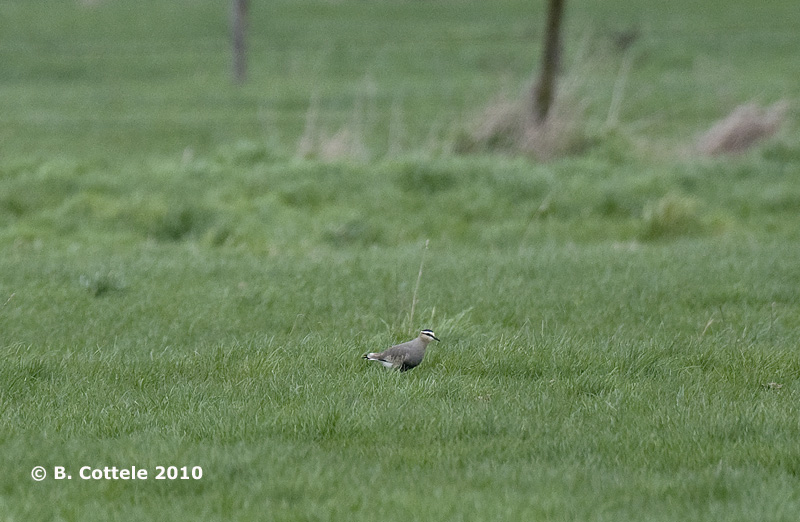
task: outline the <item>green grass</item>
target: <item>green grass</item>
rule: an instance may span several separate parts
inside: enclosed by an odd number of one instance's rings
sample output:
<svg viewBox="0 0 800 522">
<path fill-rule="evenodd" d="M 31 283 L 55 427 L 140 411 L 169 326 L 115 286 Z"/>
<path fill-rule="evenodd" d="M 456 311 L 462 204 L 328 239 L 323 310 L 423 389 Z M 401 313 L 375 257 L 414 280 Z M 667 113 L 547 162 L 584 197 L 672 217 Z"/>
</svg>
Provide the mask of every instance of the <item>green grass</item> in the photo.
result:
<svg viewBox="0 0 800 522">
<path fill-rule="evenodd" d="M 125 282 L 124 288 L 98 295 L 81 284 L 87 253 L 68 249 L 30 259 L 24 269 L 4 266 L 4 284 L 17 292 L 4 309 L 3 393 L 7 477 L 3 480 L 10 513 L 84 518 L 161 513 L 167 500 L 177 515 L 247 518 L 261 512 L 276 518 L 372 518 L 410 510 L 412 518 L 465 516 L 557 519 L 674 518 L 787 519 L 798 510 L 795 406 L 800 369 L 793 346 L 800 310 L 789 281 L 797 281 L 796 246 L 689 240 L 631 250 L 610 245 L 533 249 L 481 259 L 463 249 L 429 254 L 422 292 L 421 322 L 436 325 L 441 339 L 421 367 L 403 375 L 367 365 L 358 355 L 400 337 L 418 252 L 388 249 L 335 253 L 319 259 L 289 256 L 267 259 L 235 252 L 198 251 L 196 246 L 153 245 L 138 253 L 108 254 L 103 265 Z M 31 483 L 28 469 L 40 464 L 74 466 L 201 465 L 205 478 L 195 483 Z M 40 504 L 43 489 L 54 502 Z"/>
<path fill-rule="evenodd" d="M 794 34 L 800 14 L 794 1 L 756 9 L 740 2 L 711 4 L 569 3 L 566 48 L 569 103 L 581 106 L 584 143 L 580 154 L 543 163 L 509 155 L 453 155 L 454 144 L 476 114 L 497 95 L 524 89 L 537 57 L 542 7 L 528 2 L 273 2 L 252 6 L 251 70 L 248 84 L 234 88 L 228 78 L 226 9 L 218 2 L 34 2 L 0 2 L 0 143 L 0 470 L 0 520 L 624 520 L 795 521 L 800 513 L 798 437 L 800 282 L 800 157 L 795 108 L 780 134 L 739 157 L 707 159 L 689 153 L 693 138 L 741 102 L 800 98 Z M 422 365 L 401 375 L 364 361 L 360 354 L 399 342 L 427 326 L 443 341 L 431 347 Z M 304 132 L 329 137 L 343 127 L 362 142 L 367 155 L 330 161 L 297 155 Z M 616 32 L 639 30 L 617 126 L 604 125 L 622 56 L 612 45 Z M 77 475 L 81 466 L 149 469 L 147 481 L 83 481 Z M 200 480 L 155 480 L 156 466 L 202 466 Z M 408 320 L 425 241 L 429 240 L 413 323 Z M 73 480 L 53 481 L 53 466 L 65 466 Z M 51 475 L 40 483 L 29 476 L 39 464 Z M 309 107 L 317 120 L 307 129 Z"/>
</svg>

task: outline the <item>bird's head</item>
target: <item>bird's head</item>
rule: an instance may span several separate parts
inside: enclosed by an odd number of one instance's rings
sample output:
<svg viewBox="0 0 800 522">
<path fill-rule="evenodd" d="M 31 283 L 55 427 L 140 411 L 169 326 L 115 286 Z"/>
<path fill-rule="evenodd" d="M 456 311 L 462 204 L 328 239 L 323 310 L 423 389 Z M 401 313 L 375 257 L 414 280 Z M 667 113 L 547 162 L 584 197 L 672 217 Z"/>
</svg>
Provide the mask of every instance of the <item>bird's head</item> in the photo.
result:
<svg viewBox="0 0 800 522">
<path fill-rule="evenodd" d="M 420 339 L 427 343 L 433 340 L 439 341 L 439 340 L 435 335 L 433 331 L 429 329 L 425 329 L 420 332 Z"/>
</svg>

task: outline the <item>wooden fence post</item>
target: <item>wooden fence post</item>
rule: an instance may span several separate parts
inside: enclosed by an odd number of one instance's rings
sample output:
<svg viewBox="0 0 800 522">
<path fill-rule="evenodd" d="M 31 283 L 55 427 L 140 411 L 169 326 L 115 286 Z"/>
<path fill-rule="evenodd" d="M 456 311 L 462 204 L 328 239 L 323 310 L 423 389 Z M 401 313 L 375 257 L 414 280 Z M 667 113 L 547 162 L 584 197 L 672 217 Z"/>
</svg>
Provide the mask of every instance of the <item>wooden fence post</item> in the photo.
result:
<svg viewBox="0 0 800 522">
<path fill-rule="evenodd" d="M 538 126 L 546 121 L 555 96 L 556 80 L 560 63 L 561 43 L 560 32 L 564 0 L 549 0 L 548 16 L 545 34 L 540 74 L 537 82 L 531 90 L 533 119 Z"/>
<path fill-rule="evenodd" d="M 233 64 L 233 78 L 235 82 L 240 84 L 245 81 L 247 68 L 246 55 L 247 12 L 248 6 L 248 0 L 232 0 L 232 42 Z"/>
</svg>

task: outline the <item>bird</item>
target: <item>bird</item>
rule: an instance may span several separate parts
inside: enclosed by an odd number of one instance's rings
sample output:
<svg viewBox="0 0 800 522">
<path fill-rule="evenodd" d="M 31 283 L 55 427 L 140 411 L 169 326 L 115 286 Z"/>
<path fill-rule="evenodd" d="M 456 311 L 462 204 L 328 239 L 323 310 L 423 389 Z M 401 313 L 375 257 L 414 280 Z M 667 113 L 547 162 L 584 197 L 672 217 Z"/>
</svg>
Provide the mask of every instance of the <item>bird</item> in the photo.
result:
<svg viewBox="0 0 800 522">
<path fill-rule="evenodd" d="M 427 346 L 432 340 L 440 341 L 431 329 L 423 329 L 417 338 L 401 344 L 395 345 L 380 353 L 375 352 L 364 354 L 363 358 L 368 360 L 380 362 L 384 367 L 397 369 L 402 372 L 409 370 L 419 365 L 423 360 Z"/>
</svg>

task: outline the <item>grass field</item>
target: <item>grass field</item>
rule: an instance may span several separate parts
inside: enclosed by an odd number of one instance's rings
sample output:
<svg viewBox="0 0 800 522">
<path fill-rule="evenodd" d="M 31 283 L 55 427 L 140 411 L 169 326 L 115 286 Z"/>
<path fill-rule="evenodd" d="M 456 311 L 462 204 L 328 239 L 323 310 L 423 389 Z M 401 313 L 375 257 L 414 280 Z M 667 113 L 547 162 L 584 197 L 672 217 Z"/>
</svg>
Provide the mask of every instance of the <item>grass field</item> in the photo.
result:
<svg viewBox="0 0 800 522">
<path fill-rule="evenodd" d="M 577 153 L 545 162 L 515 154 L 454 152 L 485 106 L 525 91 L 537 62 L 544 1 L 282 1 L 251 3 L 250 80 L 239 87 L 230 84 L 226 1 L 0 1 L 0 419 L 0 520 L 309 520 L 796 521 L 800 515 L 800 360 L 797 340 L 800 333 L 800 131 L 794 105 L 779 133 L 740 156 L 708 158 L 693 152 L 697 136 L 740 104 L 800 100 L 800 3 L 784 0 L 755 8 L 744 2 L 568 2 L 563 100 L 580 129 Z M 407 339 L 426 326 L 442 338 L 413 372 L 389 372 L 359 356 Z M 147 480 L 83 480 L 83 466 L 147 469 Z M 156 479 L 159 465 L 191 478 Z M 622 33 L 639 35 L 625 51 L 615 45 Z M 414 315 L 410 314 L 422 258 L 424 262 Z M 45 481 L 30 478 L 35 466 L 46 468 Z M 57 465 L 73 479 L 55 479 Z"/>
</svg>

